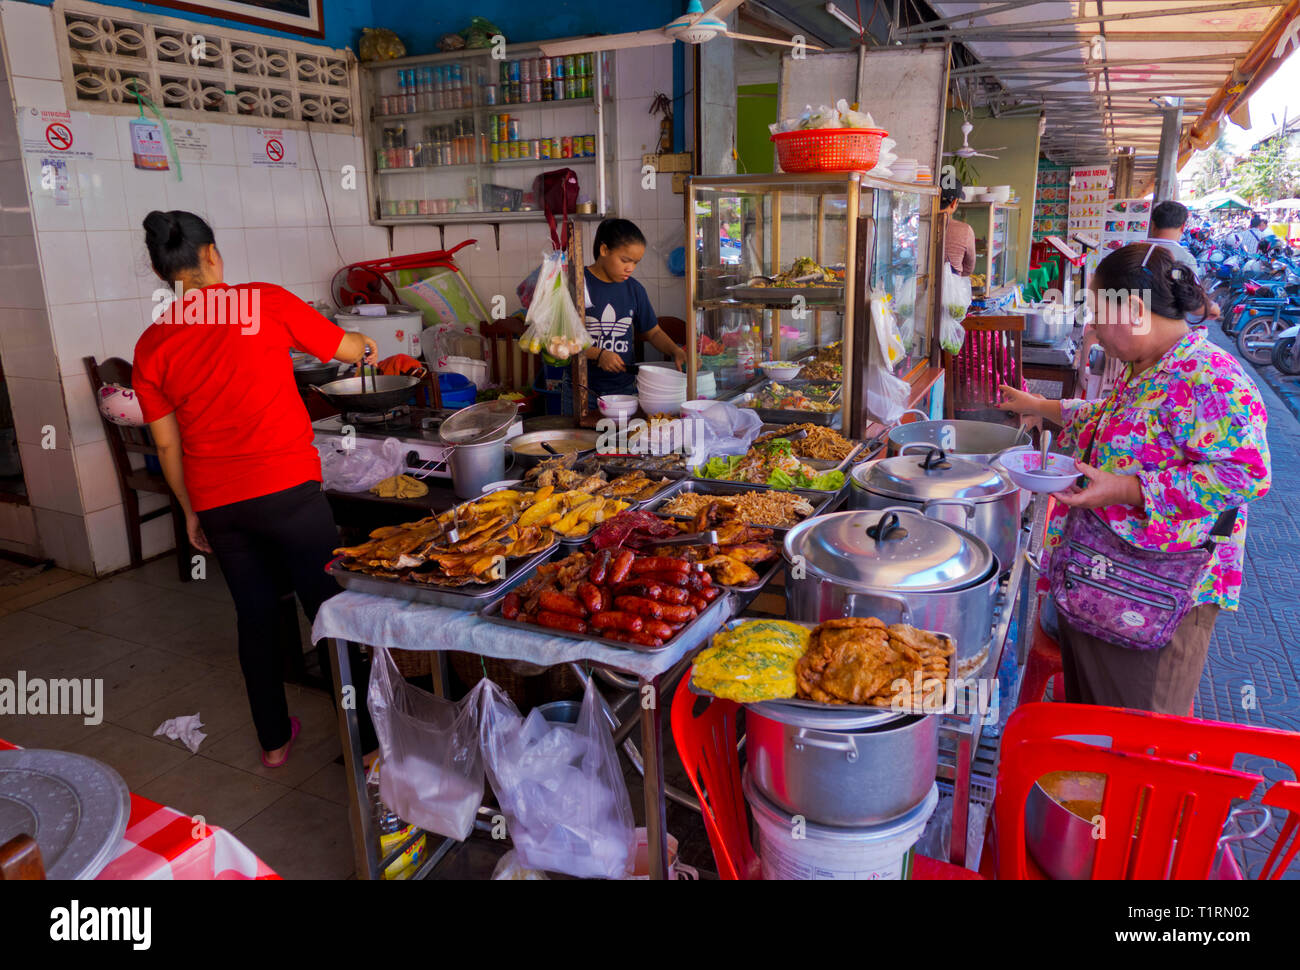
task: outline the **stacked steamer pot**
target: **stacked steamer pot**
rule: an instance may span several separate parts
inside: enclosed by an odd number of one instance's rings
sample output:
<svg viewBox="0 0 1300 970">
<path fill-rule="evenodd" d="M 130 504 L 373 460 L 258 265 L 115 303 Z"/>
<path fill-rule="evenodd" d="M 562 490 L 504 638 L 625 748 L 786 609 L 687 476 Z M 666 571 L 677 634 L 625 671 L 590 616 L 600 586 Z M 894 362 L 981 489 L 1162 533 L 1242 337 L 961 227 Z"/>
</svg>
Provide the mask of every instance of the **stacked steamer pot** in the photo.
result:
<svg viewBox="0 0 1300 970">
<path fill-rule="evenodd" d="M 989 544 L 971 531 L 925 516 L 918 508 L 899 506 L 881 510 L 846 511 L 807 519 L 787 532 L 783 546 L 788 619 L 817 623 L 844 616 L 876 616 L 888 623 L 898 622 L 949 635 L 956 642 L 955 675 L 961 678 L 974 676 L 986 661 L 998 612 L 999 565 Z"/>
<path fill-rule="evenodd" d="M 854 468 L 851 475 L 850 508 L 881 510 L 899 505 L 913 508 L 938 520 L 970 530 L 989 545 L 998 561 L 1000 572 L 1011 569 L 1017 550 L 1021 524 L 1021 491 L 1006 474 L 990 464 L 959 457 L 949 457 L 944 450 L 928 443 L 918 442 L 905 445 L 900 456 L 863 463 Z"/>
<path fill-rule="evenodd" d="M 1029 434 L 1025 430 L 991 422 L 967 420 L 928 420 L 925 412 L 914 408 L 903 415 L 914 414 L 920 416 L 921 420 L 895 426 L 890 430 L 887 440 L 887 452 L 889 456 L 899 455 L 904 446 L 915 443 L 924 443 L 941 448 L 949 455 L 958 455 L 967 460 L 989 463 L 1001 452 L 1014 447 L 1022 447 L 1032 443 Z"/>
</svg>

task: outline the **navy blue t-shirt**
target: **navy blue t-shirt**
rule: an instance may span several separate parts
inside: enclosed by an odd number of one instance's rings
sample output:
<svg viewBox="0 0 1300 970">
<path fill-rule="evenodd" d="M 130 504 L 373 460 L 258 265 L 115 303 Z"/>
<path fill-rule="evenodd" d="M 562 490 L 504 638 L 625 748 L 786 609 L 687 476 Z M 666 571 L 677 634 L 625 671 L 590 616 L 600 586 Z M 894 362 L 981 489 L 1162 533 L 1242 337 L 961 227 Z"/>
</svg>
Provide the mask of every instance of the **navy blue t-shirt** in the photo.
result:
<svg viewBox="0 0 1300 970">
<path fill-rule="evenodd" d="M 605 283 L 585 268 L 586 301 L 585 324 L 596 345 L 603 350 L 610 350 L 619 355 L 628 366 L 636 363 L 634 333 L 645 333 L 657 326 L 657 318 L 644 287 L 633 278 L 617 283 Z M 588 381 L 591 391 L 596 395 L 622 393 L 635 394 L 635 377 L 631 372 L 611 373 L 600 368 L 595 361 L 588 361 Z"/>
</svg>

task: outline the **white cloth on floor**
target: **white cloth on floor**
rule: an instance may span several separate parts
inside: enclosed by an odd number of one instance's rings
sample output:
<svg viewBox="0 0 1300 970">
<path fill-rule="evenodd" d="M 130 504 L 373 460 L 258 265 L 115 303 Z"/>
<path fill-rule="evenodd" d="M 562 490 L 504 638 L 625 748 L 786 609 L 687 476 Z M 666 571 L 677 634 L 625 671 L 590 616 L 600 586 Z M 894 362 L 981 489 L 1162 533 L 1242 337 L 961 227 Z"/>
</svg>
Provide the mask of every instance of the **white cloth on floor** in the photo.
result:
<svg viewBox="0 0 1300 970">
<path fill-rule="evenodd" d="M 155 731 L 154 736 L 163 735 L 168 738 L 182 741 L 192 753 L 197 753 L 201 742 L 207 737 L 206 732 L 199 730 L 203 725 L 200 719 L 200 713 L 173 718 L 164 721 Z"/>
</svg>

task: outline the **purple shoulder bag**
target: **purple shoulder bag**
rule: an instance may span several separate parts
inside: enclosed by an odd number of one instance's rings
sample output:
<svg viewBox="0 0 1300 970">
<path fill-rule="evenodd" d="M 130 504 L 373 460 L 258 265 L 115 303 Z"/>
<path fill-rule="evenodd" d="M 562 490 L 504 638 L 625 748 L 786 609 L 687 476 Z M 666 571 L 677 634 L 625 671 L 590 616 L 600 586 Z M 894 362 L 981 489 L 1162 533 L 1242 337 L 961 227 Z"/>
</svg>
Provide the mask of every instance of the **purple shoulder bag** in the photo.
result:
<svg viewBox="0 0 1300 970">
<path fill-rule="evenodd" d="M 1066 516 L 1061 544 L 1052 553 L 1049 570 L 1050 589 L 1058 610 L 1075 628 L 1099 639 L 1133 650 L 1156 650 L 1168 645 L 1182 620 L 1194 605 L 1198 586 L 1214 555 L 1215 536 L 1230 536 L 1237 514 L 1236 507 L 1221 512 L 1206 542 L 1188 551 L 1164 552 L 1142 549 L 1118 535 L 1093 509 L 1072 508 Z M 1095 442 L 1101 421 L 1100 415 L 1092 433 Z"/>
</svg>

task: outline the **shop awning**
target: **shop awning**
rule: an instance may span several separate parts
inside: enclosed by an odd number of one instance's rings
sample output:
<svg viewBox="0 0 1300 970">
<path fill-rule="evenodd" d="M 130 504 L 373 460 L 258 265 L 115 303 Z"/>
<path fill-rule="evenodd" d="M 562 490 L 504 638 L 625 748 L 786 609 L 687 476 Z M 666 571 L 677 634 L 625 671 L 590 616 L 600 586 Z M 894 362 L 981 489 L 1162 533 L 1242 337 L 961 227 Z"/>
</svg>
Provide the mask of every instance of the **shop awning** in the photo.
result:
<svg viewBox="0 0 1300 970">
<path fill-rule="evenodd" d="M 1264 207 L 1270 210 L 1300 210 L 1300 199 L 1293 198 L 1280 200 L 1270 203 Z"/>
<path fill-rule="evenodd" d="M 1202 212 L 1234 209 L 1241 210 L 1248 210 L 1252 208 L 1248 203 L 1235 193 L 1217 193 L 1198 200 L 1190 201 L 1185 203 L 1189 209 Z"/>
</svg>

